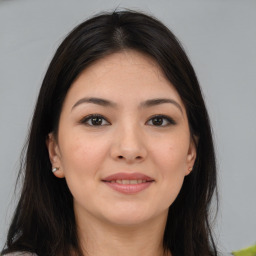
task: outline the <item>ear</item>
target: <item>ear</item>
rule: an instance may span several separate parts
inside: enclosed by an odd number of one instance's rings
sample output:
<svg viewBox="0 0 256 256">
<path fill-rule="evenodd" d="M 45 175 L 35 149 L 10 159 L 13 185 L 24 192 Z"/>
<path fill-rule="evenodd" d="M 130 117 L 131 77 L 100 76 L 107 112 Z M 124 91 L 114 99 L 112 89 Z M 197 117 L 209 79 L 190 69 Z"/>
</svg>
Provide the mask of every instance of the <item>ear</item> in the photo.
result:
<svg viewBox="0 0 256 256">
<path fill-rule="evenodd" d="M 190 174 L 193 169 L 194 164 L 196 159 L 197 154 L 197 150 L 198 138 L 196 137 L 192 137 L 191 136 L 190 143 L 187 156 L 187 168 L 185 174 L 186 175 Z"/>
<path fill-rule="evenodd" d="M 46 144 L 48 149 L 49 156 L 52 166 L 52 168 L 57 168 L 57 170 L 53 173 L 56 177 L 61 178 L 65 177 L 64 176 L 63 167 L 62 169 L 61 160 L 61 156 L 58 144 L 54 135 L 52 134 L 54 133 L 49 133 L 46 140 Z"/>
</svg>

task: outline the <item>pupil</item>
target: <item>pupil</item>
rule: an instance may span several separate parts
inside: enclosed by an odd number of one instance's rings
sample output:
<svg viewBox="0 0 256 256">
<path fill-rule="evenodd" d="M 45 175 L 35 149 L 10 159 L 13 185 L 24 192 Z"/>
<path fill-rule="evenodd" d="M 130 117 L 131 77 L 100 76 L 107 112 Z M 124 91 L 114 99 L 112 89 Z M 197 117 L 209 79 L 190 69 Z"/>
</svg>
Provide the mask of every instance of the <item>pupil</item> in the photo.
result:
<svg viewBox="0 0 256 256">
<path fill-rule="evenodd" d="M 153 124 L 156 125 L 162 125 L 163 121 L 163 118 L 159 117 L 155 117 L 153 120 Z"/>
<path fill-rule="evenodd" d="M 100 117 L 93 117 L 92 120 L 92 124 L 95 125 L 101 125 L 102 123 L 102 118 Z"/>
</svg>

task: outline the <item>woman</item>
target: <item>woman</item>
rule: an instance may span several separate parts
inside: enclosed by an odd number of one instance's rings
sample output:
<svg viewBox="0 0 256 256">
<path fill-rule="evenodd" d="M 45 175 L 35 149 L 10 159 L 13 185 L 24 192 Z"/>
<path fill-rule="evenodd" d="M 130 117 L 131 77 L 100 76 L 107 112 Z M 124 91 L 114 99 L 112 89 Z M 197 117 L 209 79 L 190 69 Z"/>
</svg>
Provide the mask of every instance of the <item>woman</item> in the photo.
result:
<svg viewBox="0 0 256 256">
<path fill-rule="evenodd" d="M 185 53 L 175 37 L 162 23 L 151 17 L 140 13 L 129 11 L 124 11 L 98 15 L 75 28 L 61 44 L 51 62 L 42 84 L 34 114 L 27 146 L 25 164 L 20 171 L 25 174 L 21 197 L 11 224 L 3 254 L 18 252 L 30 252 L 40 256 L 47 255 L 143 255 L 147 256 L 180 255 L 217 255 L 209 221 L 209 206 L 216 187 L 216 171 L 214 150 L 208 116 L 195 73 Z"/>
</svg>

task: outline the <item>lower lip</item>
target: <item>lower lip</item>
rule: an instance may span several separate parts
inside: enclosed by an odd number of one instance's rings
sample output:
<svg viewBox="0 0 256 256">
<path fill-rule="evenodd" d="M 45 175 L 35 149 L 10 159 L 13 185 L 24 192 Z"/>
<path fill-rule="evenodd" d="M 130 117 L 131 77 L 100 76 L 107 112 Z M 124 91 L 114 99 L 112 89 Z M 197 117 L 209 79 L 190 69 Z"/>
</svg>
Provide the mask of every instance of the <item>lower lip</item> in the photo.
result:
<svg viewBox="0 0 256 256">
<path fill-rule="evenodd" d="M 134 194 L 144 190 L 150 186 L 153 182 L 153 181 L 151 182 L 147 182 L 136 184 L 123 184 L 107 182 L 103 182 L 111 188 L 115 190 L 124 194 Z"/>
</svg>

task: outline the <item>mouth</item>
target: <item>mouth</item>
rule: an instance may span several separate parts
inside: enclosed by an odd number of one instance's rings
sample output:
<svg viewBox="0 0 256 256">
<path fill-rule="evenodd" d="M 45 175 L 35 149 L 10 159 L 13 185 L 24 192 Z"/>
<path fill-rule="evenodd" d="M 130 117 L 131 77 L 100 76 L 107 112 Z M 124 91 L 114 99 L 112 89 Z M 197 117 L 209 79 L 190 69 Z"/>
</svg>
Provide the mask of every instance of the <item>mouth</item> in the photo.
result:
<svg viewBox="0 0 256 256">
<path fill-rule="evenodd" d="M 125 179 L 123 180 L 114 180 L 108 181 L 102 180 L 105 182 L 113 183 L 122 184 L 127 184 L 125 185 L 130 184 L 139 184 L 149 182 L 153 182 L 153 180 L 148 180 L 150 181 L 144 180 L 140 180 L 142 179 L 136 180 L 131 180 Z"/>
<path fill-rule="evenodd" d="M 139 173 L 116 173 L 118 174 L 111 175 L 101 180 L 105 183 L 105 184 L 116 191 L 120 192 L 124 194 L 134 194 L 139 192 L 147 188 L 153 183 L 156 181 L 152 178 L 143 174 Z"/>
</svg>

